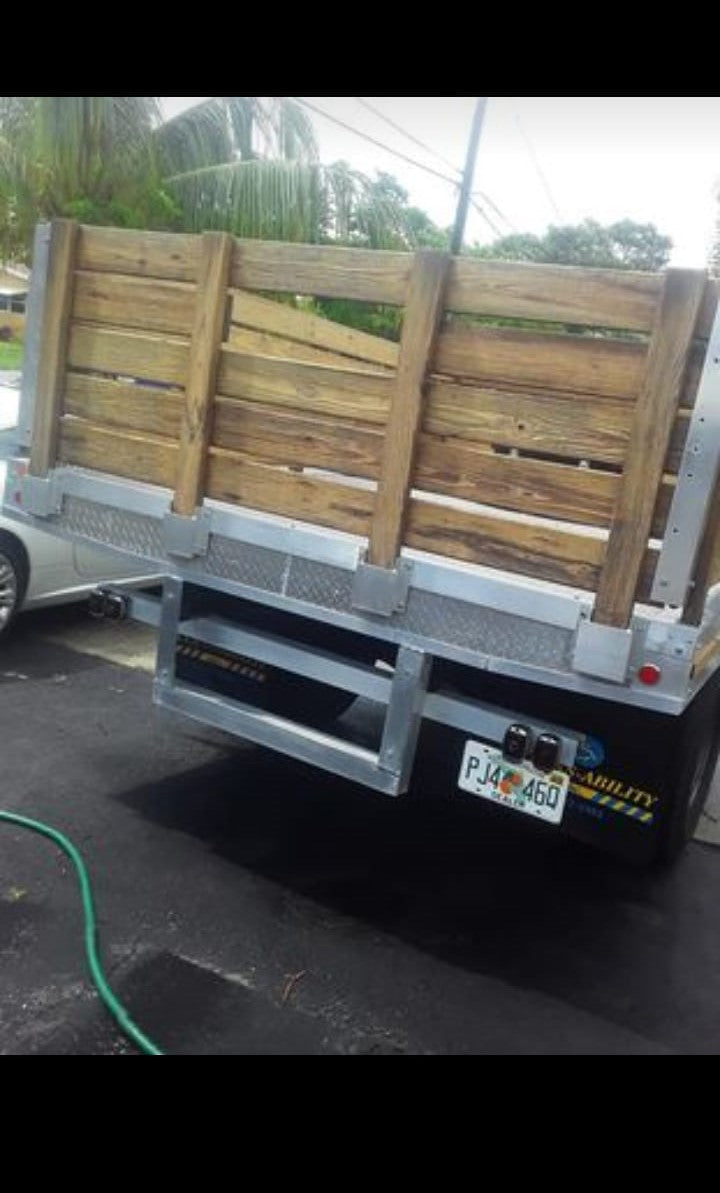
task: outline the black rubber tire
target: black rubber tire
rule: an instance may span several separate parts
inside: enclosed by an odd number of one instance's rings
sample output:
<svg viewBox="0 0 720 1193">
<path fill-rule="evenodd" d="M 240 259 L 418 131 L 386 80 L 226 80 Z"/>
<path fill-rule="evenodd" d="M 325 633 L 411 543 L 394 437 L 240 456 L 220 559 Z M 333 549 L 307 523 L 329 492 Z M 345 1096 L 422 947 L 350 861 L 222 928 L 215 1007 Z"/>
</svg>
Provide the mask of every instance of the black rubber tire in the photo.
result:
<svg viewBox="0 0 720 1193">
<path fill-rule="evenodd" d="M 8 620 L 4 622 L 0 619 L 0 638 L 9 631 L 24 603 L 28 588 L 30 576 L 30 569 L 27 553 L 22 543 L 13 535 L 5 531 L 0 531 L 0 555 L 7 559 L 14 571 L 17 590 L 17 596 L 14 608 Z"/>
<path fill-rule="evenodd" d="M 720 729 L 713 723 L 689 734 L 685 744 L 677 789 L 677 796 L 673 813 L 667 824 L 661 844 L 659 858 L 662 865 L 673 865 L 679 860 L 694 837 L 710 795 L 720 759 Z"/>
</svg>

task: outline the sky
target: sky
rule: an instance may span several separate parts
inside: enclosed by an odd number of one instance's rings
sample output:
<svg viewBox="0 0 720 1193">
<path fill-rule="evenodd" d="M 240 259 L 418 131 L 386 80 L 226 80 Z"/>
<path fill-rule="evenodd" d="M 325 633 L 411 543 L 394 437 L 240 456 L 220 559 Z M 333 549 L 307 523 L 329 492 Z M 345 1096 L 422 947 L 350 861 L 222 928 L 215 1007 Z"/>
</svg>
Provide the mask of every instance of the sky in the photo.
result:
<svg viewBox="0 0 720 1193">
<path fill-rule="evenodd" d="M 654 223 L 675 241 L 674 265 L 703 268 L 707 261 L 717 218 L 716 189 L 720 184 L 720 97 L 491 97 L 474 188 L 491 200 L 492 208 L 480 199 L 498 232 L 542 232 L 552 223 L 575 223 L 590 217 L 607 224 L 625 218 Z M 442 159 L 459 169 L 463 164 L 476 97 L 301 97 L 336 118 L 444 174 L 451 173 Z M 457 193 L 451 185 L 373 146 L 321 116 L 313 116 L 324 162 L 344 160 L 368 174 L 380 169 L 393 173 L 410 193 L 412 202 L 424 208 L 442 227 L 452 224 Z M 467 239 L 489 242 L 496 234 L 480 213 L 472 212 Z M 422 150 L 358 102 L 362 99 L 426 146 Z M 163 97 L 167 112 L 175 112 L 205 97 Z"/>
</svg>

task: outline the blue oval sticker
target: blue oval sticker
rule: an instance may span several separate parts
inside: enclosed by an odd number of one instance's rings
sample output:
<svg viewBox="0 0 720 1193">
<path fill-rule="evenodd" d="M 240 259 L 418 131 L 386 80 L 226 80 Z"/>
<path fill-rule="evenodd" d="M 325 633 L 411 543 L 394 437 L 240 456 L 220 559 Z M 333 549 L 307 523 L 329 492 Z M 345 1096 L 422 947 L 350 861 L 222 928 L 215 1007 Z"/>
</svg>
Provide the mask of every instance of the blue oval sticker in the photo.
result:
<svg viewBox="0 0 720 1193">
<path fill-rule="evenodd" d="M 588 737 L 580 748 L 577 756 L 576 765 L 581 769 L 588 771 L 592 771 L 598 769 L 606 762 L 607 756 L 605 745 L 598 739 Z"/>
</svg>

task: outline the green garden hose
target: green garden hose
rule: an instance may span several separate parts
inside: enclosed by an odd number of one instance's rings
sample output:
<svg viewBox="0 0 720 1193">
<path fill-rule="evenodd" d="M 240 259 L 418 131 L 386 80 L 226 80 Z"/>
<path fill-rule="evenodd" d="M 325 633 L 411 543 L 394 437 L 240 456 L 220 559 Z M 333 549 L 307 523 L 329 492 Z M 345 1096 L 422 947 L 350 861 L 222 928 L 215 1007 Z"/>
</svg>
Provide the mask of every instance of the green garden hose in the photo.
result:
<svg viewBox="0 0 720 1193">
<path fill-rule="evenodd" d="M 164 1056 L 160 1049 L 139 1029 L 113 992 L 105 975 L 99 954 L 97 921 L 92 886 L 88 870 L 79 851 L 69 839 L 47 825 L 8 812 L 0 811 L 0 824 L 5 824 L 27 830 L 52 842 L 67 856 L 74 866 L 80 885 L 85 922 L 85 945 L 88 963 L 93 982 L 101 1000 L 122 1031 L 146 1056 Z"/>
</svg>

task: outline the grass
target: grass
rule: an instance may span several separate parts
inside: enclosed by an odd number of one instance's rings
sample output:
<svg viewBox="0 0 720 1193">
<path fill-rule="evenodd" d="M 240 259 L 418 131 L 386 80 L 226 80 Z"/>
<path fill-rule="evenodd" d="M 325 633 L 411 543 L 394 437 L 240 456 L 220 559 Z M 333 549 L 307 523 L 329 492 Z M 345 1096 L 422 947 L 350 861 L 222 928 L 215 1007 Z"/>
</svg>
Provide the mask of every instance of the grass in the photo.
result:
<svg viewBox="0 0 720 1193">
<path fill-rule="evenodd" d="M 0 371 L 18 371 L 22 369 L 24 352 L 24 345 L 21 341 L 0 342 Z"/>
</svg>

